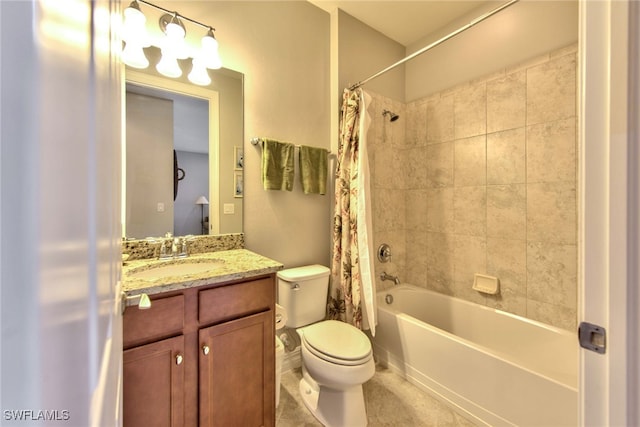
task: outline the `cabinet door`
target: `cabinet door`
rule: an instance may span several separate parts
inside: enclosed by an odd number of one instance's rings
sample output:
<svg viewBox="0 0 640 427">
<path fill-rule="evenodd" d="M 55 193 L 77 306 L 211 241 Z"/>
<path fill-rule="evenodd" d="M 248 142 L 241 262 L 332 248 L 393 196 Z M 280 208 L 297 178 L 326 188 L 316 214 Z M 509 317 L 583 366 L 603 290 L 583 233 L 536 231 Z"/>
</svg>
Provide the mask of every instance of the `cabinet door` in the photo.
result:
<svg viewBox="0 0 640 427">
<path fill-rule="evenodd" d="M 245 427 L 266 426 L 273 426 L 275 422 L 275 362 L 273 312 L 269 311 L 199 330 L 200 346 L 199 394 L 200 398 L 200 426 L 241 426 Z"/>
<path fill-rule="evenodd" d="M 151 426 L 157 427 L 168 426 L 179 427 L 184 425 L 184 336 L 175 337 L 123 351 L 123 368 L 124 372 L 123 385 L 123 411 L 125 427 Z"/>
</svg>

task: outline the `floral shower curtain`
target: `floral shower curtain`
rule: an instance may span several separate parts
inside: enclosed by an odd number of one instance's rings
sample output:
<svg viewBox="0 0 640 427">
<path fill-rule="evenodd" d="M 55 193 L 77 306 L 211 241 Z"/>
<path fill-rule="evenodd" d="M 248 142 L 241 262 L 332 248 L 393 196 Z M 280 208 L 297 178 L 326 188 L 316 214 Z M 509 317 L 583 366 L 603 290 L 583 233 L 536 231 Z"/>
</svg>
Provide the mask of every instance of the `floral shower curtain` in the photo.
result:
<svg viewBox="0 0 640 427">
<path fill-rule="evenodd" d="M 370 121 L 366 111 L 370 97 L 359 88 L 352 91 L 346 88 L 343 93 L 337 165 L 336 170 L 333 239 L 331 278 L 328 307 L 328 317 L 349 323 L 361 329 L 369 329 L 375 335 L 375 290 L 371 222 L 370 214 L 369 173 L 366 144 L 366 136 Z"/>
</svg>

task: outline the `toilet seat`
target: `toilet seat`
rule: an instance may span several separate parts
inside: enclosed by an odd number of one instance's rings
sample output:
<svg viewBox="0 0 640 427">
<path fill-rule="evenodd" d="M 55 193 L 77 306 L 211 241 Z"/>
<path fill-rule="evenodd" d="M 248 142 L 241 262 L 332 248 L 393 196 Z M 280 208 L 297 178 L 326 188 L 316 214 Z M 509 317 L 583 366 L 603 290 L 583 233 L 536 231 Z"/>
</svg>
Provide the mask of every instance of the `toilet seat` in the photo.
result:
<svg viewBox="0 0 640 427">
<path fill-rule="evenodd" d="M 333 320 L 327 320 L 305 327 L 302 336 L 302 342 L 309 351 L 316 356 L 322 359 L 335 364 L 351 366 L 366 363 L 372 356 L 371 344 L 367 336 L 361 331 L 353 326 L 346 323 Z"/>
</svg>

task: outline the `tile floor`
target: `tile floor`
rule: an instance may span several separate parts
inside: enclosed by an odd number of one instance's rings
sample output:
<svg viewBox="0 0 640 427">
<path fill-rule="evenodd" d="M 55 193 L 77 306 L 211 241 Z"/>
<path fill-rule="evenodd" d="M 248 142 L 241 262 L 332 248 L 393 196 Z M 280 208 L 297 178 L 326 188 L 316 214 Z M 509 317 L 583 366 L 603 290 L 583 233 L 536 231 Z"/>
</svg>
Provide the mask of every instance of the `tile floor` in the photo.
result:
<svg viewBox="0 0 640 427">
<path fill-rule="evenodd" d="M 377 365 L 374 377 L 364 385 L 363 389 L 368 417 L 369 427 L 383 426 L 387 427 L 440 426 L 459 426 L 470 427 L 475 425 L 457 413 L 437 399 L 422 391 L 385 367 Z M 298 384 L 301 377 L 300 368 L 283 373 L 281 380 L 280 401 L 276 413 L 276 427 L 283 427 L 323 427 L 307 410 L 299 397 Z"/>
</svg>

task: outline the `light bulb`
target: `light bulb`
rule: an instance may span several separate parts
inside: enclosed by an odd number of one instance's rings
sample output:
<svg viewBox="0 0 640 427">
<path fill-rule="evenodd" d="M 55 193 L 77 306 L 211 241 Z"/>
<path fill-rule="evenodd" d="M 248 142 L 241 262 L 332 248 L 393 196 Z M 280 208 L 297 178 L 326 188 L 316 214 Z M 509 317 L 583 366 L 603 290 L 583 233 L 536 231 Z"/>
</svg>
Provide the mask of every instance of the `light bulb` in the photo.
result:
<svg viewBox="0 0 640 427">
<path fill-rule="evenodd" d="M 210 29 L 207 34 L 202 38 L 201 43 L 201 58 L 204 62 L 204 64 L 207 68 L 214 69 L 218 69 L 222 66 L 218 51 L 218 43 L 213 34 L 213 31 Z"/>
<path fill-rule="evenodd" d="M 184 28 L 175 22 L 171 22 L 167 24 L 165 31 L 167 36 L 171 40 L 175 42 L 179 42 L 184 38 L 186 34 Z"/>
<path fill-rule="evenodd" d="M 174 78 L 178 78 L 182 75 L 182 71 L 177 61 L 177 58 L 169 52 L 168 52 L 163 49 L 161 59 L 156 66 L 157 71 L 162 74 L 168 77 Z"/>
<path fill-rule="evenodd" d="M 204 65 L 200 60 L 194 58 L 192 61 L 192 71 L 189 73 L 188 78 L 192 83 L 203 86 L 207 86 L 211 83 L 211 79 L 209 76 L 207 69 Z"/>
<path fill-rule="evenodd" d="M 146 17 L 140 10 L 137 2 L 133 1 L 124 11 L 123 38 L 127 43 L 132 42 L 141 45 L 141 47 L 146 47 L 150 46 L 145 24 L 146 22 Z"/>
<path fill-rule="evenodd" d="M 160 19 L 160 26 L 166 35 L 163 39 L 161 47 L 164 53 L 165 49 L 171 55 L 179 59 L 185 59 L 189 57 L 188 49 L 187 49 L 185 41 L 186 32 L 184 26 L 177 15 L 165 14 Z"/>
<path fill-rule="evenodd" d="M 149 67 L 149 62 L 145 55 L 143 51 L 142 46 L 136 44 L 132 42 L 127 42 L 121 56 L 123 61 L 125 64 L 135 68 L 142 69 Z"/>
</svg>

